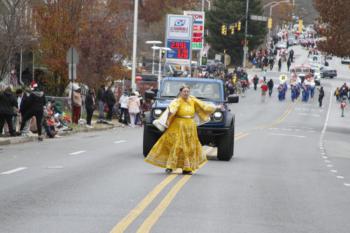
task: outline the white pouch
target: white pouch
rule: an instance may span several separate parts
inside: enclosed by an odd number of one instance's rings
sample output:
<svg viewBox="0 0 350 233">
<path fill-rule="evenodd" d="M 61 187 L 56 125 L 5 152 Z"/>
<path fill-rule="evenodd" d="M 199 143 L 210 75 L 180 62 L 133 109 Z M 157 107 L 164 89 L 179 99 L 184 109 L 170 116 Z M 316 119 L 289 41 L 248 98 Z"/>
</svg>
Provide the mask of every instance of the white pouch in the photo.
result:
<svg viewBox="0 0 350 233">
<path fill-rule="evenodd" d="M 164 132 L 167 127 L 167 125 L 166 125 L 169 113 L 169 108 L 166 108 L 166 109 L 159 118 L 153 121 L 152 124 L 162 132 Z"/>
</svg>

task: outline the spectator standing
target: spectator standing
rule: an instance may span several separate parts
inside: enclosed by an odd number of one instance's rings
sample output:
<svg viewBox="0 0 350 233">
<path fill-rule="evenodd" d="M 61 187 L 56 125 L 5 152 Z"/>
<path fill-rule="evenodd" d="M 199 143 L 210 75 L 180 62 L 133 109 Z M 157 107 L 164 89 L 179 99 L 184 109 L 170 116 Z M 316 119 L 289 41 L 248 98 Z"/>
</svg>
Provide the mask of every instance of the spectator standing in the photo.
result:
<svg viewBox="0 0 350 233">
<path fill-rule="evenodd" d="M 31 92 L 29 88 L 27 89 L 25 89 L 20 102 L 19 105 L 19 110 L 21 117 L 20 126 L 24 118 L 24 116 L 26 112 L 30 107 L 28 103 L 29 101 L 30 92 Z M 23 130 L 19 129 L 20 133 L 24 134 L 28 136 L 33 136 L 33 135 L 29 129 L 30 128 L 29 126 L 30 122 L 28 121 L 27 121 L 24 126 Z"/>
<path fill-rule="evenodd" d="M 106 92 L 105 97 L 106 104 L 108 107 L 107 118 L 106 116 L 107 120 L 111 121 L 112 119 L 113 114 L 114 110 L 114 106 L 116 102 L 116 100 L 113 92 L 111 86 L 109 86 Z"/>
<path fill-rule="evenodd" d="M 257 86 L 259 82 L 259 79 L 257 75 L 256 74 L 253 78 L 254 90 L 257 90 Z"/>
<path fill-rule="evenodd" d="M 8 87 L 3 91 L 0 90 L 0 135 L 2 134 L 5 121 L 7 122 L 9 132 L 11 136 L 16 136 L 15 129 L 14 131 L 13 125 L 13 121 L 12 119 L 14 115 L 17 111 L 18 106 L 16 98 L 12 92 L 11 88 L 9 87 Z"/>
<path fill-rule="evenodd" d="M 73 123 L 78 124 L 79 118 L 80 120 L 81 113 L 82 101 L 81 90 L 79 86 L 75 86 L 74 88 L 73 86 Z"/>
<path fill-rule="evenodd" d="M 261 85 L 261 101 L 264 102 L 265 102 L 266 96 L 266 94 L 268 90 L 268 84 L 267 86 L 266 82 L 262 82 L 264 83 Z"/>
<path fill-rule="evenodd" d="M 339 87 L 337 87 L 334 93 L 334 97 L 335 96 L 337 101 L 339 102 L 340 100 L 340 91 Z"/>
<path fill-rule="evenodd" d="M 280 73 L 282 66 L 282 60 L 283 59 L 279 58 L 278 63 L 278 70 Z"/>
<path fill-rule="evenodd" d="M 46 103 L 45 95 L 44 92 L 39 89 L 37 84 L 34 84 L 32 88 L 34 88 L 33 89 L 29 96 L 24 100 L 23 98 L 21 106 L 25 106 L 25 110 L 23 116 L 20 129 L 21 133 L 25 132 L 23 130 L 27 121 L 31 119 L 35 115 L 38 134 L 38 140 L 41 141 L 43 140 L 42 135 L 42 123 L 44 107 Z M 23 111 L 24 109 L 20 110 Z"/>
<path fill-rule="evenodd" d="M 23 90 L 24 89 L 20 88 L 16 90 L 17 105 L 17 112 L 16 112 L 14 117 L 13 118 L 13 126 L 15 131 L 17 131 L 17 126 L 20 122 L 21 121 L 20 108 L 21 103 L 23 95 Z"/>
<path fill-rule="evenodd" d="M 289 52 L 289 58 L 291 62 L 294 62 L 294 51 L 292 48 Z"/>
<path fill-rule="evenodd" d="M 119 100 L 120 108 L 120 115 L 119 122 L 126 124 L 127 124 L 128 120 L 128 93 L 126 92 L 124 92 L 122 96 L 121 96 Z"/>
<path fill-rule="evenodd" d="M 288 73 L 291 65 L 291 61 L 290 57 L 287 61 L 287 67 Z"/>
<path fill-rule="evenodd" d="M 341 99 L 341 105 L 340 103 L 341 113 L 341 117 L 344 117 L 344 114 L 346 106 L 346 100 L 347 100 L 345 97 Z"/>
<path fill-rule="evenodd" d="M 103 85 L 102 84 L 98 90 L 96 100 L 97 100 L 99 115 L 99 120 L 103 120 L 104 118 L 104 113 L 105 97 L 105 86 Z"/>
<path fill-rule="evenodd" d="M 322 107 L 322 104 L 324 96 L 325 95 L 323 87 L 321 86 L 320 90 L 319 91 L 319 98 L 318 99 L 319 103 L 319 107 Z"/>
<path fill-rule="evenodd" d="M 271 97 L 273 91 L 274 83 L 272 79 L 270 79 L 267 84 L 268 85 L 269 93 L 269 97 Z"/>
<path fill-rule="evenodd" d="M 128 102 L 127 107 L 128 105 L 128 110 L 130 118 L 130 125 L 131 127 L 135 127 L 136 115 L 140 113 L 140 101 L 139 97 L 134 94 L 136 93 L 132 93 L 128 100 Z"/>
<path fill-rule="evenodd" d="M 89 89 L 88 93 L 87 94 L 85 102 L 85 106 L 87 114 L 86 118 L 87 126 L 87 127 L 92 128 L 91 122 L 93 114 L 94 111 L 96 107 L 95 98 L 95 93 L 93 89 Z"/>
</svg>

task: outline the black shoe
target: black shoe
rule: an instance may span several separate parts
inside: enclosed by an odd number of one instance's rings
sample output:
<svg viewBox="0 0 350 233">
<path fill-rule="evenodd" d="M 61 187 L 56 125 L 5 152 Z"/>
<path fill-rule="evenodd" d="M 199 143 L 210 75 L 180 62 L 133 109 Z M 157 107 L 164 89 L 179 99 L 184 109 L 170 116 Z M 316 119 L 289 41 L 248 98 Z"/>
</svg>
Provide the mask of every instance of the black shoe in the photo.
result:
<svg viewBox="0 0 350 233">
<path fill-rule="evenodd" d="M 173 170 L 169 168 L 167 168 L 166 167 L 165 172 L 168 174 L 172 173 Z"/>
<path fill-rule="evenodd" d="M 185 171 L 183 170 L 182 174 L 187 175 L 192 175 L 193 174 L 192 171 Z"/>
</svg>

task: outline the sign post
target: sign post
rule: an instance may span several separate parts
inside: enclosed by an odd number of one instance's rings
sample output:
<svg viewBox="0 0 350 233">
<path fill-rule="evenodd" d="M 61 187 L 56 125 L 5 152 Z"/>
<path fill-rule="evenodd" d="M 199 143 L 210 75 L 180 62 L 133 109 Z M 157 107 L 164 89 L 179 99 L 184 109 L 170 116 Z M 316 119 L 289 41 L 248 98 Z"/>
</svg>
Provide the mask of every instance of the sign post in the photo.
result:
<svg viewBox="0 0 350 233">
<path fill-rule="evenodd" d="M 73 88 L 74 80 L 76 80 L 76 66 L 79 62 L 79 56 L 77 51 L 76 48 L 72 47 L 67 51 L 66 61 L 69 65 L 69 71 L 68 69 L 69 75 L 69 79 L 71 83 L 71 119 L 73 123 L 73 105 L 74 107 L 73 100 Z"/>
<path fill-rule="evenodd" d="M 172 50 L 168 50 L 166 54 L 166 61 L 178 64 L 187 65 L 191 68 L 192 46 L 192 16 L 176 15 L 167 15 L 166 34 L 166 46 Z"/>
<path fill-rule="evenodd" d="M 199 62 L 201 66 L 202 65 L 202 61 L 204 46 L 204 30 L 205 16 L 205 12 L 201 11 L 184 11 L 184 15 L 191 16 L 192 16 L 193 20 L 192 23 L 192 50 L 195 51 L 200 51 L 200 58 Z"/>
</svg>

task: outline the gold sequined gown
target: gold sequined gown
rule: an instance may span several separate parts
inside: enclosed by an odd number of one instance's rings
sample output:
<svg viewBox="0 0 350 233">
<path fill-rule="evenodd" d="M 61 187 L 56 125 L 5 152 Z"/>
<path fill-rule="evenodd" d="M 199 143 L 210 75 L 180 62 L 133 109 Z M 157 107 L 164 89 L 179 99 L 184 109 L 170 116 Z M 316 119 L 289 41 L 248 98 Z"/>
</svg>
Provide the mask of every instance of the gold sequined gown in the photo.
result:
<svg viewBox="0 0 350 233">
<path fill-rule="evenodd" d="M 144 161 L 159 167 L 174 169 L 181 168 L 185 171 L 193 171 L 199 168 L 200 165 L 206 161 L 206 156 L 203 152 L 202 147 L 198 138 L 197 129 L 197 124 L 194 119 L 196 114 L 201 122 L 206 122 L 210 120 L 210 114 L 215 111 L 215 106 L 210 104 L 205 103 L 192 96 L 191 96 L 186 100 L 180 97 L 171 102 L 169 109 L 170 115 L 167 122 L 169 127 L 163 134 L 153 147 Z"/>
</svg>

